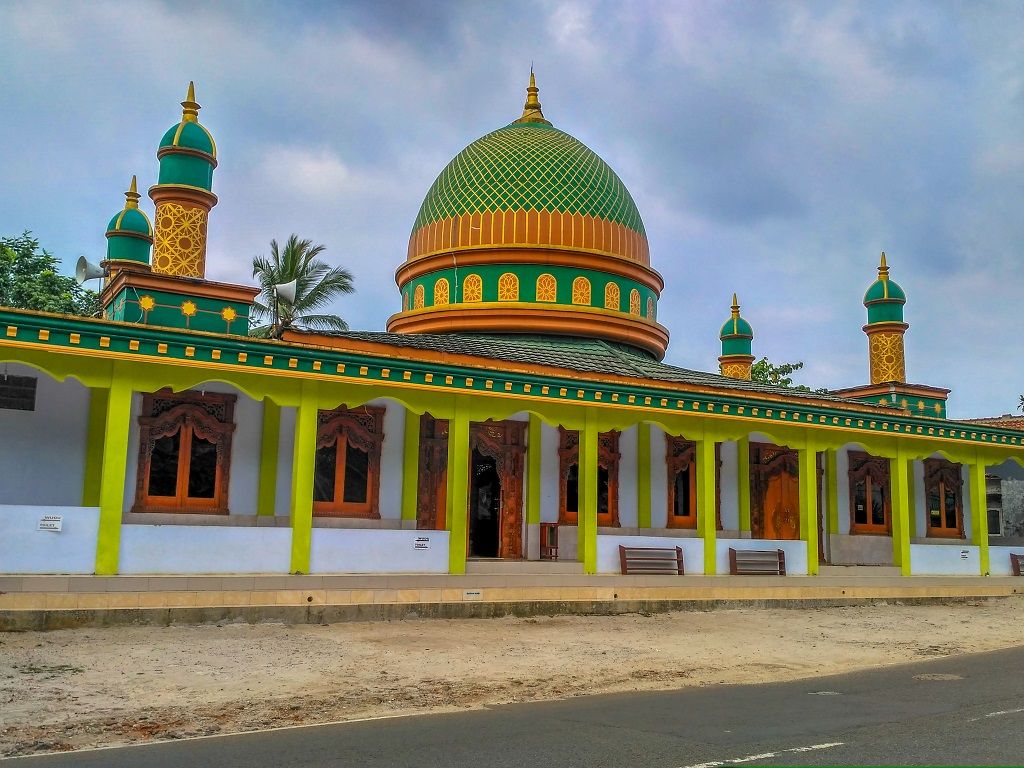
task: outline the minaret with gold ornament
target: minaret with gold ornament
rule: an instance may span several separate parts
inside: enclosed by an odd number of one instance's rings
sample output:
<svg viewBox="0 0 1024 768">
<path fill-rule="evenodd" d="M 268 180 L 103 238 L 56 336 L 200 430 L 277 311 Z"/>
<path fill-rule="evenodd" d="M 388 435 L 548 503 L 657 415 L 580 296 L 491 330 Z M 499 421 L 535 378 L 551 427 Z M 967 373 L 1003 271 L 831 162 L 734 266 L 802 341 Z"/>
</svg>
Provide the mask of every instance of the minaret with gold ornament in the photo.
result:
<svg viewBox="0 0 1024 768">
<path fill-rule="evenodd" d="M 751 325 L 741 317 L 737 295 L 734 293 L 732 301 L 731 316 L 721 329 L 720 338 L 722 345 L 722 354 L 719 358 L 720 370 L 722 375 L 730 378 L 751 381 L 752 367 L 755 358 L 752 354 L 752 345 L 753 333 Z"/>
<path fill-rule="evenodd" d="M 133 174 L 129 189 L 125 193 L 124 208 L 115 214 L 109 221 L 105 235 L 107 242 L 106 258 L 102 264 L 109 269 L 110 277 L 121 269 L 128 269 L 150 271 L 150 251 L 153 241 L 153 228 L 147 215 L 139 209 L 140 196 L 137 190 L 137 179 Z"/>
<path fill-rule="evenodd" d="M 889 278 L 889 268 L 887 264 L 886 254 L 882 251 L 878 271 L 878 279 L 869 288 L 864 297 L 864 304 L 867 309 L 867 323 L 863 328 L 869 343 L 870 383 L 875 384 L 891 382 L 906 382 L 904 335 L 909 326 L 903 319 L 903 309 L 906 302 L 906 295 L 902 288 Z"/>
<path fill-rule="evenodd" d="M 160 166 L 158 183 L 149 189 L 149 194 L 155 205 L 155 229 L 152 268 L 155 273 L 182 277 L 205 278 L 208 214 L 218 199 L 212 192 L 213 172 L 217 165 L 217 150 L 212 134 L 198 122 L 199 105 L 195 99 L 194 84 L 190 81 L 186 100 L 181 103 L 183 110 L 181 121 L 170 128 L 163 136 L 157 154 Z"/>
</svg>

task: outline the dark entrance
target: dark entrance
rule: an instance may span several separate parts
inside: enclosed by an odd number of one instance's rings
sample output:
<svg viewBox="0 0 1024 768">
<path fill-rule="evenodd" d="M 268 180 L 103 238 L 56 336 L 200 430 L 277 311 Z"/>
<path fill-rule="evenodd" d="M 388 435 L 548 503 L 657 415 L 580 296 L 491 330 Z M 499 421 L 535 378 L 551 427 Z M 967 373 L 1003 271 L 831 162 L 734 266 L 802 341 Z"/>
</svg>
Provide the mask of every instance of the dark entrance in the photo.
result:
<svg viewBox="0 0 1024 768">
<path fill-rule="evenodd" d="M 501 509 L 501 480 L 495 458 L 485 455 L 474 449 L 472 453 L 469 532 L 469 555 L 475 557 L 497 557 L 499 553 Z"/>
</svg>

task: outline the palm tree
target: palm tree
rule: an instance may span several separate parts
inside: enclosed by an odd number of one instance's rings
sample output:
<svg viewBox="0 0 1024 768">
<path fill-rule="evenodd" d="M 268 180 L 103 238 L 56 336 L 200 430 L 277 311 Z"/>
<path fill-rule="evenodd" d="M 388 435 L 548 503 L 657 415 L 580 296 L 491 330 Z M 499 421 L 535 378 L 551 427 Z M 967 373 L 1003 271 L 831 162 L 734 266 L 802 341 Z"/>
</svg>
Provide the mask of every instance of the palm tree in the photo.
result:
<svg viewBox="0 0 1024 768">
<path fill-rule="evenodd" d="M 295 302 L 277 300 L 281 328 L 293 326 L 320 331 L 341 331 L 349 329 L 347 323 L 338 315 L 317 313 L 342 295 L 354 293 L 353 276 L 347 269 L 331 266 L 317 258 L 326 248 L 320 244 L 315 245 L 309 240 L 301 240 L 293 233 L 280 250 L 276 240 L 271 240 L 269 258 L 262 255 L 253 257 L 253 277 L 258 279 L 262 292 L 254 303 L 252 316 L 256 326 L 249 332 L 255 336 L 271 336 L 274 313 L 275 292 L 273 286 L 297 280 Z"/>
</svg>

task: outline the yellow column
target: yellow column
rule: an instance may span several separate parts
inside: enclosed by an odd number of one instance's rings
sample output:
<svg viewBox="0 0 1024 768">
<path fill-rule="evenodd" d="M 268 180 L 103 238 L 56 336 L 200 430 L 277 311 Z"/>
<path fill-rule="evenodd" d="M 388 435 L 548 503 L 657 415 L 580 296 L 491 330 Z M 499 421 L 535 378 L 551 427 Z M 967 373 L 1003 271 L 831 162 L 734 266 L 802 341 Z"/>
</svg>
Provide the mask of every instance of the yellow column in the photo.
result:
<svg viewBox="0 0 1024 768">
<path fill-rule="evenodd" d="M 913 514 L 912 500 L 913 494 L 913 481 L 910 469 L 912 463 L 907 458 L 903 445 L 897 445 L 897 457 L 890 459 L 891 493 L 891 511 L 893 554 L 893 565 L 900 567 L 903 576 L 912 576 L 911 566 L 910 543 Z"/>
<path fill-rule="evenodd" d="M 825 453 L 827 520 L 827 534 L 839 534 L 839 505 L 838 482 L 838 451 L 834 449 L 827 449 Z"/>
<path fill-rule="evenodd" d="M 417 518 L 419 455 L 420 433 L 421 419 L 419 414 L 406 409 L 403 443 L 402 493 L 401 508 L 401 517 L 403 521 L 416 522 Z"/>
<path fill-rule="evenodd" d="M 98 498 L 100 513 L 95 568 L 96 575 L 112 575 L 118 573 L 121 524 L 123 515 L 128 438 L 131 424 L 132 380 L 119 364 L 114 364 L 111 385 L 107 395 L 102 436 L 103 443 Z"/>
<path fill-rule="evenodd" d="M 468 539 L 469 469 L 470 459 L 470 425 L 467 407 L 462 397 L 456 397 L 454 412 L 449 422 L 447 468 L 446 524 L 450 533 L 449 570 L 451 574 L 465 574 Z"/>
<path fill-rule="evenodd" d="M 275 515 L 277 483 L 277 462 L 279 446 L 281 407 L 269 398 L 263 398 L 263 415 L 260 457 L 260 467 L 258 491 L 257 512 L 259 516 L 271 516 Z"/>
<path fill-rule="evenodd" d="M 88 414 L 82 500 L 82 505 L 89 507 L 100 506 L 100 484 L 102 468 L 105 426 L 108 403 L 109 388 L 90 388 Z"/>
<path fill-rule="evenodd" d="M 808 575 L 817 575 L 819 566 L 818 549 L 817 493 L 817 471 L 815 446 L 808 436 L 805 446 L 798 449 L 800 513 L 800 537 L 806 544 Z"/>
<path fill-rule="evenodd" d="M 744 437 L 737 441 L 738 462 L 737 469 L 739 517 L 739 531 L 749 533 L 751 529 L 751 500 L 750 495 L 751 491 L 750 476 L 750 444 L 749 437 Z"/>
<path fill-rule="evenodd" d="M 318 389 L 316 381 L 301 381 L 300 404 L 297 410 L 294 438 L 290 514 L 292 531 L 291 573 L 309 573 L 310 566 L 314 479 L 318 406 Z"/>
<path fill-rule="evenodd" d="M 526 505 L 527 524 L 532 525 L 539 524 L 541 515 L 541 482 L 543 461 L 542 446 L 542 423 L 539 417 L 531 413 L 529 419 L 527 441 L 527 484 Z"/>
<path fill-rule="evenodd" d="M 717 550 L 716 539 L 716 506 L 715 483 L 716 467 L 715 440 L 706 434 L 703 439 L 696 441 L 697 502 L 698 532 L 702 538 L 704 546 L 704 575 L 714 575 L 716 571 Z"/>
<path fill-rule="evenodd" d="M 975 462 L 969 465 L 971 512 L 971 543 L 979 548 L 980 574 L 986 576 L 990 574 L 986 487 L 985 475 L 986 465 L 984 459 L 978 454 Z"/>
<path fill-rule="evenodd" d="M 644 422 L 637 424 L 637 493 L 638 527 L 642 529 L 650 528 L 652 515 L 651 502 L 651 440 L 650 425 Z"/>
<path fill-rule="evenodd" d="M 596 573 L 597 541 L 598 463 L 598 439 L 599 433 L 596 413 L 592 408 L 586 409 L 584 427 L 579 434 L 579 445 L 578 466 L 579 470 L 578 497 L 578 523 L 577 534 L 578 558 L 583 564 L 585 573 L 589 574 Z"/>
</svg>

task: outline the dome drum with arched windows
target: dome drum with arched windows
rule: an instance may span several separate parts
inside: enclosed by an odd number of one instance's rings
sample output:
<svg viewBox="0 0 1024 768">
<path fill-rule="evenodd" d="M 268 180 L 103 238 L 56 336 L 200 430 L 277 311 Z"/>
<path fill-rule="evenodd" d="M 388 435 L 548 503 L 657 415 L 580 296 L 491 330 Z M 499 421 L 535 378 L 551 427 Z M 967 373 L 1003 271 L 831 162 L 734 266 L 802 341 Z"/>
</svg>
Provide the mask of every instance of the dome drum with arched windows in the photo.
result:
<svg viewBox="0 0 1024 768">
<path fill-rule="evenodd" d="M 388 331 L 403 333 L 477 332 L 545 333 L 599 338 L 641 349 L 661 359 L 668 344 L 668 331 L 656 322 L 656 307 L 664 281 L 650 266 L 649 251 L 642 219 L 628 190 L 611 168 L 590 149 L 543 118 L 533 73 L 522 118 L 471 143 L 446 166 L 425 196 L 411 234 L 407 261 L 397 271 L 396 280 L 402 293 L 402 311 L 388 320 Z"/>
</svg>

